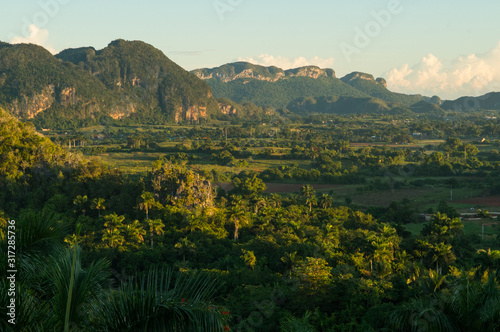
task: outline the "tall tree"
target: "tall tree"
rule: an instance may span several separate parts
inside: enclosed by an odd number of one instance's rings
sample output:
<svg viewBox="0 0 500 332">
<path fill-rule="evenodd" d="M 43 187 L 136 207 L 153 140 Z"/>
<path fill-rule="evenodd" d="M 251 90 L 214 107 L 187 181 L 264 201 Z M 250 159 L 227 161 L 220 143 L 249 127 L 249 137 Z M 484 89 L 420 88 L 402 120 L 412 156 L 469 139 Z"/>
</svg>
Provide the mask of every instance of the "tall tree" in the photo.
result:
<svg viewBox="0 0 500 332">
<path fill-rule="evenodd" d="M 131 223 L 124 226 L 123 228 L 123 232 L 125 237 L 126 243 L 132 243 L 130 244 L 138 245 L 144 242 L 144 236 L 146 233 L 146 231 L 141 223 L 137 220 L 136 220 Z"/>
<path fill-rule="evenodd" d="M 103 230 L 103 235 L 102 239 L 103 241 L 108 243 L 109 248 L 114 248 L 118 246 L 123 244 L 125 241 L 125 239 L 121 233 L 119 229 L 106 228 L 108 229 Z"/>
<path fill-rule="evenodd" d="M 321 196 L 320 203 L 321 207 L 324 209 L 329 208 L 331 207 L 333 202 L 333 198 L 329 195 L 328 194 L 324 194 Z"/>
<path fill-rule="evenodd" d="M 147 220 L 148 226 L 149 226 L 150 240 L 151 248 L 153 249 L 154 244 L 153 239 L 154 235 L 160 235 L 164 234 L 164 230 L 163 229 L 165 226 L 162 221 L 161 219 L 155 219 L 153 220 Z"/>
<path fill-rule="evenodd" d="M 104 225 L 107 229 L 112 230 L 121 230 L 124 226 L 123 222 L 126 218 L 124 216 L 120 216 L 115 213 L 109 215 L 106 215 L 104 218 L 105 222 Z"/>
<path fill-rule="evenodd" d="M 317 202 L 316 193 L 316 192 L 311 185 L 306 185 L 302 187 L 300 193 L 301 193 L 301 197 L 305 200 L 305 203 L 309 206 L 309 210 L 312 211 L 312 205 Z"/>
<path fill-rule="evenodd" d="M 196 246 L 193 242 L 189 241 L 187 237 L 180 239 L 174 246 L 176 248 L 180 255 L 182 255 L 184 263 L 186 260 L 186 254 L 195 252 Z"/>
<path fill-rule="evenodd" d="M 445 214 L 439 212 L 432 216 L 430 223 L 426 225 L 422 231 L 422 235 L 429 235 L 433 236 L 437 238 L 437 242 L 444 241 L 448 242 L 456 235 L 460 234 L 463 228 L 463 224 L 459 218 L 450 218 Z"/>
<path fill-rule="evenodd" d="M 103 198 L 96 198 L 94 199 L 93 199 L 91 204 L 91 208 L 95 210 L 98 210 L 98 218 L 100 218 L 100 216 L 101 210 L 105 210 L 105 199 Z"/>
<path fill-rule="evenodd" d="M 154 194 L 150 192 L 145 191 L 141 194 L 140 199 L 139 207 L 141 210 L 145 210 L 146 214 L 146 220 L 150 219 L 149 218 L 149 210 L 153 207 L 157 205 L 157 203 L 154 197 Z"/>
<path fill-rule="evenodd" d="M 249 220 L 247 215 L 245 211 L 239 206 L 232 206 L 228 211 L 228 218 L 234 225 L 234 241 L 238 241 L 239 234 L 238 234 L 241 223 L 242 222 L 248 223 Z"/>
<path fill-rule="evenodd" d="M 86 209 L 86 204 L 88 200 L 88 198 L 86 195 L 84 196 L 79 195 L 74 199 L 73 204 L 77 207 L 77 211 L 81 211 L 83 215 L 85 215 Z"/>
</svg>

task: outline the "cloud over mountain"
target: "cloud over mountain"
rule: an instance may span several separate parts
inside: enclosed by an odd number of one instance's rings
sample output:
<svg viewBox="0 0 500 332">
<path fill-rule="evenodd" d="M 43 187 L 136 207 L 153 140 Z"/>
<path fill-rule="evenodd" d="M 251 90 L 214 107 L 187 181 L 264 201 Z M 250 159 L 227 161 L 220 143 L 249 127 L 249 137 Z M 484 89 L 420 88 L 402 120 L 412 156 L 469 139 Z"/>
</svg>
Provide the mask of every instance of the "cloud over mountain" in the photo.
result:
<svg viewBox="0 0 500 332">
<path fill-rule="evenodd" d="M 390 89 L 406 93 L 420 93 L 426 95 L 438 95 L 444 98 L 453 99 L 465 95 L 479 96 L 491 91 L 500 91 L 500 41 L 497 46 L 485 54 L 481 55 L 472 54 L 449 61 L 442 60 L 431 54 L 424 56 L 420 62 L 412 66 L 408 64 L 402 66 L 391 70 L 385 74 Z"/>
<path fill-rule="evenodd" d="M 334 58 L 321 58 L 317 56 L 310 58 L 303 57 L 291 58 L 280 56 L 275 56 L 267 54 L 263 54 L 255 57 L 242 57 L 238 58 L 238 61 L 242 61 L 264 66 L 275 66 L 279 68 L 285 69 L 290 69 L 302 67 L 307 66 L 317 66 L 321 68 L 332 68 L 335 60 Z"/>
<path fill-rule="evenodd" d="M 13 36 L 10 42 L 13 44 L 19 44 L 23 43 L 34 44 L 41 46 L 45 48 L 53 54 L 57 53 L 54 49 L 47 45 L 48 37 L 49 39 L 49 32 L 47 29 L 43 29 L 34 24 L 28 26 L 29 35 L 25 36 Z"/>
</svg>

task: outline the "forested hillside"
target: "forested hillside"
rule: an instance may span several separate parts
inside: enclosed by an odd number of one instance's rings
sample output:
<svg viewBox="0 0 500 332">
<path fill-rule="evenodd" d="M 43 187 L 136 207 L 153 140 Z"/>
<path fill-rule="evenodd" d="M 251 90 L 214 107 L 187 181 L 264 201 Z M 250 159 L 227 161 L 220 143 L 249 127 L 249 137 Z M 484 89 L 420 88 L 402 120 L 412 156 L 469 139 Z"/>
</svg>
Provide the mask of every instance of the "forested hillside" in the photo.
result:
<svg viewBox="0 0 500 332">
<path fill-rule="evenodd" d="M 162 52 L 143 42 L 131 42 L 117 39 L 102 50 L 96 50 L 90 47 L 66 50 L 54 56 L 40 46 L 23 44 L 13 45 L 2 43 L 0 47 L 0 105 L 18 118 L 31 119 L 40 127 L 49 128 L 61 128 L 86 124 L 103 124 L 121 120 L 138 123 L 197 122 L 208 119 L 219 111 L 209 86 L 168 59 Z"/>
<path fill-rule="evenodd" d="M 369 97 L 368 95 L 344 83 L 336 78 L 318 77 L 320 78 L 304 77 L 294 77 L 284 80 L 279 80 L 275 82 L 264 81 L 256 79 L 237 79 L 231 82 L 225 83 L 217 79 L 210 79 L 206 82 L 213 88 L 214 96 L 218 98 L 222 97 L 231 99 L 237 102 L 251 102 L 259 106 L 278 108 L 285 108 L 290 102 L 299 97 L 343 96 L 356 97 Z"/>
</svg>

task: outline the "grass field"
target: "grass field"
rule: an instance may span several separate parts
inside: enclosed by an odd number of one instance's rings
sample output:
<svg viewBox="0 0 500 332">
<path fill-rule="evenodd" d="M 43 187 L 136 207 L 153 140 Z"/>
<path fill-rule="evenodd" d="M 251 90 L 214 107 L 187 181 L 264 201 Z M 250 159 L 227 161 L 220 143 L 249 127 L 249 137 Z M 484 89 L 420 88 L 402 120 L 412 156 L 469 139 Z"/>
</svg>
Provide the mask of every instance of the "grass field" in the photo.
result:
<svg viewBox="0 0 500 332">
<path fill-rule="evenodd" d="M 378 191 L 374 191 L 363 193 L 355 193 L 352 197 L 354 203 L 365 206 L 387 206 L 394 201 L 400 201 L 404 199 L 410 199 L 419 210 L 424 211 L 431 207 L 436 207 L 441 200 L 445 200 L 452 204 L 455 201 L 450 201 L 450 188 L 410 188 Z M 482 189 L 459 188 L 453 190 L 454 199 L 474 197 L 481 194 Z"/>
<path fill-rule="evenodd" d="M 247 160 L 249 166 L 245 167 L 222 166 L 215 164 L 210 155 L 206 154 L 196 153 L 194 154 L 198 159 L 189 163 L 190 167 L 197 170 L 210 170 L 214 169 L 218 171 L 237 174 L 242 171 L 247 170 L 251 170 L 261 172 L 267 169 L 282 166 L 297 166 L 305 168 L 310 168 L 310 161 L 306 160 L 274 160 L 276 159 L 266 160 L 259 159 L 253 160 Z M 161 152 L 135 152 L 110 152 L 97 155 L 88 156 L 89 159 L 101 161 L 114 167 L 119 167 L 124 173 L 131 173 L 142 172 L 150 169 L 152 163 L 156 160 L 169 154 Z M 162 147 L 172 147 L 178 143 L 173 142 L 162 144 Z"/>
</svg>

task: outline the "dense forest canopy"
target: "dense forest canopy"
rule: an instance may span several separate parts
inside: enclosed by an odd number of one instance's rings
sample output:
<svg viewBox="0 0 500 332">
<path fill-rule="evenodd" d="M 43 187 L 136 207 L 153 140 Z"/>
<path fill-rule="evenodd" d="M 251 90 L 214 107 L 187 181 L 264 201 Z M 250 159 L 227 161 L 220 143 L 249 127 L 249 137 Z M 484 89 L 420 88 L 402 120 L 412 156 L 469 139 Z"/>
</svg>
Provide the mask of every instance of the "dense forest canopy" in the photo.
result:
<svg viewBox="0 0 500 332">
<path fill-rule="evenodd" d="M 18 283 L 16 302 L 18 325 L 27 330 L 62 330 L 66 324 L 79 331 L 169 330 L 300 331 L 410 331 L 416 328 L 431 331 L 495 331 L 500 329 L 500 286 L 497 278 L 500 267 L 500 234 L 495 227 L 484 242 L 477 233 L 469 233 L 467 224 L 449 201 L 435 202 L 427 220 L 416 222 L 420 212 L 411 200 L 397 200 L 386 206 L 362 205 L 343 195 L 337 186 L 326 192 L 308 184 L 329 183 L 355 186 L 356 193 L 414 190 L 442 186 L 446 191 L 478 188 L 496 193 L 500 167 L 499 153 L 483 151 L 481 144 L 451 136 L 428 148 L 376 146 L 357 147 L 347 139 L 341 139 L 344 128 L 369 137 L 384 135 L 390 141 L 404 139 L 405 128 L 430 134 L 441 131 L 474 132 L 474 125 L 464 120 L 455 123 L 420 120 L 395 126 L 394 119 L 366 128 L 362 117 L 296 118 L 286 113 L 276 114 L 273 121 L 292 121 L 269 137 L 269 127 L 226 123 L 228 134 L 212 128 L 176 128 L 175 140 L 170 145 L 153 144 L 157 131 L 144 131 L 128 138 L 121 132 L 107 137 L 120 140 L 120 153 L 148 152 L 162 154 L 143 172 L 129 173 L 90 158 L 85 146 L 65 148 L 38 134 L 30 123 L 22 123 L 0 110 L 0 201 L 1 239 L 6 245 L 9 220 L 16 220 Z M 287 194 L 267 193 L 268 185 L 277 182 L 301 183 L 297 192 Z M 258 172 L 245 165 L 276 159 L 280 164 Z M 477 130 L 498 136 L 498 122 L 486 122 Z M 2 270 L 2 303 L 8 303 L 6 273 Z M 226 175 L 217 171 L 218 165 L 243 170 Z M 7 307 L 3 305 L 2 328 L 9 330 Z M 232 183 L 225 191 L 216 183 L 219 176 Z M 485 221 L 493 217 L 486 211 L 477 211 Z M 305 161 L 295 167 L 286 160 Z M 1 261 L 7 264 L 6 252 L 2 251 Z M 202 169 L 203 162 L 213 170 Z"/>
</svg>

